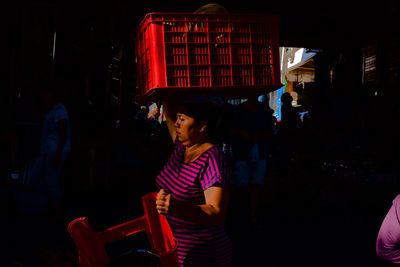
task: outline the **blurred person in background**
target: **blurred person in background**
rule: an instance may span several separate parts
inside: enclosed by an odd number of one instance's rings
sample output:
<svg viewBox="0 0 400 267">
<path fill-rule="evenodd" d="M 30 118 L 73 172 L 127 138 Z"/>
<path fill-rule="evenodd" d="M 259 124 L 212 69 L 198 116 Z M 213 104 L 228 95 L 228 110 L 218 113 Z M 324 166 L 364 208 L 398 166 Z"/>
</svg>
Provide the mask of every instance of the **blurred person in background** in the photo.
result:
<svg viewBox="0 0 400 267">
<path fill-rule="evenodd" d="M 60 102 L 55 90 L 54 83 L 49 80 L 38 85 L 40 92 L 42 102 L 47 111 L 43 122 L 39 156 L 36 157 L 31 174 L 31 183 L 39 187 L 49 199 L 50 203 L 50 213 L 57 222 L 63 219 L 62 205 L 61 204 L 62 194 L 60 184 L 60 175 L 63 164 L 71 150 L 71 142 L 70 123 L 68 113 L 65 106 Z"/>
<path fill-rule="evenodd" d="M 233 115 L 232 136 L 233 143 L 232 147 L 234 163 L 234 182 L 235 188 L 234 193 L 235 199 L 239 206 L 245 205 L 239 211 L 239 218 L 244 219 L 250 219 L 250 223 L 255 227 L 260 228 L 259 210 L 266 171 L 270 147 L 270 138 L 273 134 L 273 120 L 271 110 L 267 104 L 259 102 L 257 96 L 250 96 L 247 101 L 235 107 Z M 241 210 L 249 210 L 248 216 L 243 216 Z"/>
</svg>

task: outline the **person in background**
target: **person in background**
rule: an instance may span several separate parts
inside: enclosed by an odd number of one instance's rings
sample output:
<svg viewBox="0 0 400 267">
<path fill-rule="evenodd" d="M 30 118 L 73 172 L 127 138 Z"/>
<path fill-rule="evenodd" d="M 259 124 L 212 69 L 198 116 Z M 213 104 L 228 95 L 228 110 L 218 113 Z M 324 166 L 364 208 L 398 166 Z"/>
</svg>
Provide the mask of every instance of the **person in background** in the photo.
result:
<svg viewBox="0 0 400 267">
<path fill-rule="evenodd" d="M 376 244 L 376 252 L 379 257 L 389 261 L 398 265 L 400 265 L 400 221 L 399 217 L 400 211 L 400 194 L 394 198 L 391 207 L 387 213 L 382 223 L 377 237 Z"/>
<path fill-rule="evenodd" d="M 279 164 L 284 180 L 290 179 L 289 167 L 294 157 L 295 149 L 296 142 L 295 141 L 298 136 L 299 127 L 301 123 L 300 117 L 297 108 L 292 105 L 293 99 L 292 95 L 288 92 L 282 93 L 281 100 L 282 104 L 281 109 L 281 120 L 279 123 L 277 137 L 278 135 L 279 157 Z"/>
<path fill-rule="evenodd" d="M 273 134 L 273 123 L 272 114 L 269 107 L 264 103 L 259 102 L 257 96 L 250 96 L 247 101 L 235 107 L 233 115 L 232 134 L 232 147 L 234 163 L 234 182 L 235 186 L 234 195 L 234 199 L 237 200 L 239 206 L 245 206 L 240 210 L 248 210 L 249 213 L 247 217 L 255 227 L 260 227 L 260 223 L 258 211 L 260 204 L 269 153 L 269 139 Z M 245 218 L 241 213 L 240 218 Z"/>
<path fill-rule="evenodd" d="M 282 104 L 281 111 L 282 116 L 281 114 L 280 129 L 280 133 L 285 137 L 291 137 L 295 132 L 301 121 L 300 122 L 300 117 L 298 111 L 298 109 L 292 105 L 293 99 L 293 98 L 289 92 L 286 92 L 282 94 L 281 99 Z"/>
<path fill-rule="evenodd" d="M 60 175 L 63 164 L 71 150 L 71 142 L 70 123 L 68 113 L 65 106 L 59 100 L 56 94 L 53 82 L 43 82 L 39 87 L 42 102 L 47 110 L 43 123 L 40 147 L 40 152 L 34 163 L 31 174 L 31 178 L 32 184 L 40 186 L 49 199 L 50 203 L 50 212 L 56 220 L 61 220 L 63 215 L 61 202 L 62 196 L 60 185 Z"/>
<path fill-rule="evenodd" d="M 152 103 L 149 107 L 148 120 L 152 121 L 153 120 L 158 121 L 159 111 L 158 107 L 156 103 Z"/>
<path fill-rule="evenodd" d="M 145 106 L 140 106 L 139 109 L 136 114 L 135 119 L 139 121 L 146 121 L 148 116 L 148 108 Z"/>
<path fill-rule="evenodd" d="M 159 117 L 160 115 L 158 106 L 156 103 L 152 103 L 149 107 L 149 112 L 147 116 L 147 121 L 150 128 L 150 131 L 154 133 L 160 131 L 161 126 L 159 121 Z"/>
<path fill-rule="evenodd" d="M 211 102 L 199 103 L 195 101 L 188 100 L 182 102 L 178 105 L 168 102 L 163 103 L 168 129 L 174 145 L 174 150 L 166 165 L 156 179 L 156 184 L 159 191 L 156 203 L 158 213 L 166 215 L 175 237 L 178 241 L 178 256 L 179 266 L 231 266 L 232 251 L 231 242 L 224 228 L 224 222 L 227 211 L 231 176 L 228 162 L 220 148 L 215 145 L 218 116 L 217 108 Z"/>
</svg>

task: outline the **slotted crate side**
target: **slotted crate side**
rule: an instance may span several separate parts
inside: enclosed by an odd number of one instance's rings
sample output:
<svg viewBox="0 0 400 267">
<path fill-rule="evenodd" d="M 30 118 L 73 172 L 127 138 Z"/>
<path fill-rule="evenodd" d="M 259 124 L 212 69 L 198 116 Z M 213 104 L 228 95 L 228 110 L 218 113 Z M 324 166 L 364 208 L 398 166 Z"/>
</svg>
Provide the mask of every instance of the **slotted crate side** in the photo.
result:
<svg viewBox="0 0 400 267">
<path fill-rule="evenodd" d="M 212 71 L 211 75 L 212 85 L 220 87 L 221 86 L 231 86 L 233 85 L 232 76 L 232 66 L 228 65 L 213 65 L 212 67 Z"/>
<path fill-rule="evenodd" d="M 167 66 L 170 65 L 187 65 L 187 45 L 185 44 L 176 44 L 170 45 L 172 44 L 166 44 L 165 47 L 166 62 Z"/>
<path fill-rule="evenodd" d="M 189 85 L 188 76 L 188 72 L 186 64 L 185 66 L 168 66 L 167 69 L 167 84 L 171 87 L 186 87 Z"/>
<path fill-rule="evenodd" d="M 148 83 L 144 82 L 148 79 L 147 75 L 149 71 L 148 63 L 146 61 L 146 55 L 148 55 L 149 54 L 145 51 L 147 50 L 145 42 L 145 32 L 141 32 L 139 36 L 136 40 L 136 44 L 135 48 L 137 65 L 137 83 L 139 91 L 139 94 L 142 95 L 148 90 Z"/>
<path fill-rule="evenodd" d="M 276 89 L 283 85 L 280 82 L 280 71 L 279 50 L 279 31 L 277 25 L 274 25 L 270 24 L 269 26 L 270 38 L 267 40 L 270 40 L 269 53 L 269 62 L 271 63 L 266 66 L 271 67 L 271 78 L 274 81 L 270 84 L 278 85 L 279 86 L 274 89 Z"/>
<path fill-rule="evenodd" d="M 164 35 L 162 30 L 163 26 L 155 23 L 150 23 L 144 25 L 139 33 L 136 37 L 136 53 L 137 63 L 138 83 L 139 89 L 142 95 L 147 93 L 150 89 L 161 87 L 167 87 L 166 79 L 167 75 L 164 43 Z M 179 55 L 175 56 L 179 57 Z"/>
<path fill-rule="evenodd" d="M 250 86 L 254 85 L 253 81 L 252 66 L 248 65 L 235 65 L 233 69 L 233 84 L 236 86 Z"/>
<path fill-rule="evenodd" d="M 208 44 L 197 43 L 193 43 L 188 45 L 188 56 L 189 54 L 188 63 L 190 65 L 198 65 L 200 66 L 205 65 L 209 66 L 209 53 Z"/>
<path fill-rule="evenodd" d="M 201 87 L 205 87 L 210 86 L 210 73 L 209 75 L 210 70 L 209 66 L 194 66 L 190 68 L 190 83 L 192 86 Z"/>
<path fill-rule="evenodd" d="M 155 88 L 163 89 L 167 88 L 188 87 L 188 90 L 195 90 L 198 86 L 200 91 L 207 87 L 215 87 L 217 91 L 222 87 L 253 87 L 269 89 L 280 86 L 278 34 L 278 20 L 276 16 L 257 16 L 210 14 L 184 14 L 180 13 L 172 14 L 153 13 L 147 16 L 142 23 L 139 34 L 148 28 L 154 28 L 149 37 L 150 41 L 149 49 L 139 49 L 138 53 L 150 54 L 150 56 L 142 56 L 143 60 L 138 61 L 138 65 L 142 64 L 138 73 L 140 86 L 144 95 Z M 145 66 L 149 63 L 157 66 Z"/>
</svg>

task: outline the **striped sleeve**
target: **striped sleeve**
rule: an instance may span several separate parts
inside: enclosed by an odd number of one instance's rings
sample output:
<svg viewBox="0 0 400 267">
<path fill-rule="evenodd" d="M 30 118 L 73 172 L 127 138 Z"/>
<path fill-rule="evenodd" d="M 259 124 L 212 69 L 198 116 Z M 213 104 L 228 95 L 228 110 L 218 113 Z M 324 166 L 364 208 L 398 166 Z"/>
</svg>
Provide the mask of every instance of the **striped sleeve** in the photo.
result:
<svg viewBox="0 0 400 267">
<path fill-rule="evenodd" d="M 226 186 L 229 184 L 229 175 L 228 177 L 229 172 L 226 171 L 226 167 L 224 163 L 224 160 L 219 153 L 210 153 L 210 154 L 205 165 L 205 170 L 201 176 L 200 179 L 200 183 L 203 191 L 210 187 L 215 185 L 217 184 L 221 185 Z"/>
</svg>

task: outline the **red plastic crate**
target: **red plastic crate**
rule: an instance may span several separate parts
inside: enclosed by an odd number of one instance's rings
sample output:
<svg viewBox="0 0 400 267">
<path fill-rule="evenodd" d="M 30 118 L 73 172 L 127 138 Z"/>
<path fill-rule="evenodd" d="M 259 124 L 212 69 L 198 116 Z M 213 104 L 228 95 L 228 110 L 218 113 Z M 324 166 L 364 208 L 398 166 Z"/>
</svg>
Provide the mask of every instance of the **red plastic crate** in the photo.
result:
<svg viewBox="0 0 400 267">
<path fill-rule="evenodd" d="M 171 229 L 165 216 L 158 214 L 155 203 L 156 201 L 157 193 L 153 192 L 147 194 L 142 197 L 142 202 L 144 210 L 144 215 L 136 219 L 120 224 L 99 232 L 94 232 L 87 218 L 85 217 L 77 218 L 69 223 L 68 228 L 70 235 L 78 249 L 80 266 L 95 267 L 101 267 L 110 265 L 110 259 L 105 249 L 105 245 L 115 241 L 135 234 L 141 231 L 146 231 L 153 251 L 159 256 L 160 263 L 162 267 L 176 267 L 178 262 L 177 255 L 177 241 L 173 236 Z M 136 264 L 132 263 L 133 267 Z"/>
<path fill-rule="evenodd" d="M 279 15 L 209 14 L 180 13 L 148 13 L 139 26 L 135 37 L 138 78 L 139 95 L 146 98 L 166 95 L 211 93 L 221 95 L 238 97 L 255 92 L 261 93 L 271 91 L 281 87 L 280 78 L 278 29 Z"/>
</svg>

